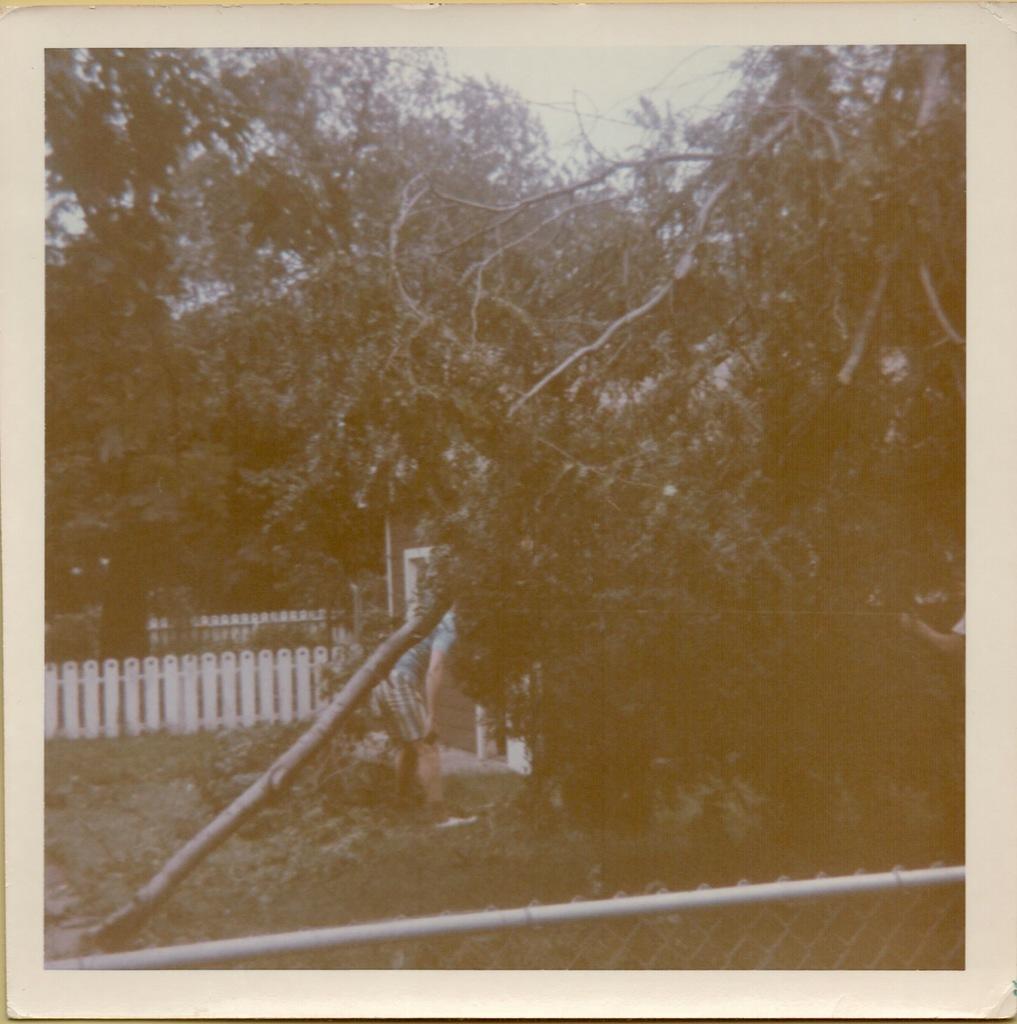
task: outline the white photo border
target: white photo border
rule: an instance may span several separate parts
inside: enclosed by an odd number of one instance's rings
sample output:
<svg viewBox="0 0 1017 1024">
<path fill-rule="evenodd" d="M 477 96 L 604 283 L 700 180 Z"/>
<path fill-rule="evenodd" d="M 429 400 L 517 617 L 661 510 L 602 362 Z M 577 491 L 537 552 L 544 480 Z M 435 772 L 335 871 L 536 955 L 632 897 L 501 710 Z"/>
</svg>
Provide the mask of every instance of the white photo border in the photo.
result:
<svg viewBox="0 0 1017 1024">
<path fill-rule="evenodd" d="M 8 1007 L 12 1016 L 81 1018 L 496 1017 L 1008 1017 L 1017 1010 L 1012 981 L 1017 975 L 1017 817 L 1012 794 L 1017 772 L 1017 653 L 1013 639 L 1017 601 L 1017 399 L 1017 258 L 1017 139 L 1011 105 L 1017 93 L 1017 18 L 1011 5 L 918 3 L 914 4 L 747 5 L 155 8 L 28 8 L 7 13 L 0 28 L 0 130 L 2 134 L 0 309 L 0 468 L 2 493 Z M 43 50 L 68 46 L 536 45 L 547 46 L 851 43 L 953 43 L 967 45 L 969 145 L 968 376 L 967 968 L 960 972 L 582 972 L 422 972 L 301 971 L 47 972 L 43 969 L 43 311 L 44 299 Z"/>
</svg>

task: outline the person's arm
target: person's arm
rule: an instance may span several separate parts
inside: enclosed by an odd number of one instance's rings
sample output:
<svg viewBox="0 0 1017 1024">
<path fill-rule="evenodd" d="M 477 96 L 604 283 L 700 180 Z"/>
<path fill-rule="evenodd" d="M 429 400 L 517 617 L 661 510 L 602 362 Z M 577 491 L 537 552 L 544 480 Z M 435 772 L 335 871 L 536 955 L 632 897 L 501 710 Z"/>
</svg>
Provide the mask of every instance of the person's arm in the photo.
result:
<svg viewBox="0 0 1017 1024">
<path fill-rule="evenodd" d="M 911 634 L 918 637 L 936 649 L 945 654 L 955 656 L 963 655 L 965 650 L 965 636 L 963 632 L 954 631 L 949 633 L 942 633 L 927 625 L 924 621 L 909 613 L 903 613 L 900 618 L 902 626 Z"/>
<path fill-rule="evenodd" d="M 427 719 L 428 735 L 436 731 L 436 712 L 438 696 L 445 681 L 447 670 L 448 656 L 445 650 L 436 645 L 432 649 L 431 655 L 425 679 L 425 700 Z"/>
</svg>

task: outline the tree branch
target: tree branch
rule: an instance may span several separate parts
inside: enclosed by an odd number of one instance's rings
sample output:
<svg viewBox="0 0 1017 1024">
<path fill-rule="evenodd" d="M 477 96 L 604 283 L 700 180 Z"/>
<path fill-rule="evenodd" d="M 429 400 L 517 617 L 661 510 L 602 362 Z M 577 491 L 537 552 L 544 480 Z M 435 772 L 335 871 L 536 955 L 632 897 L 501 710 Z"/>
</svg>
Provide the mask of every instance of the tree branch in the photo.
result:
<svg viewBox="0 0 1017 1024">
<path fill-rule="evenodd" d="M 736 164 L 719 184 L 714 187 L 703 202 L 684 248 L 676 264 L 670 280 L 658 286 L 643 303 L 614 320 L 593 342 L 576 350 L 546 374 L 509 407 L 508 416 L 512 416 L 527 402 L 579 360 L 603 348 L 621 329 L 655 309 L 669 293 L 674 283 L 683 279 L 690 271 L 694 263 L 695 253 L 710 216 L 717 202 L 735 181 L 738 169 Z M 787 116 L 751 146 L 745 159 L 751 159 L 778 138 L 792 122 L 792 116 Z"/>
<path fill-rule="evenodd" d="M 444 613 L 445 608 L 437 607 L 399 628 L 383 641 L 318 715 L 314 723 L 265 773 L 207 825 L 175 852 L 163 866 L 128 902 L 87 933 L 86 940 L 103 948 L 115 948 L 131 936 L 148 916 L 160 905 L 190 872 L 229 837 L 255 812 L 289 785 L 298 771 L 325 743 L 372 688 L 385 676 L 402 653 L 432 630 Z"/>
<path fill-rule="evenodd" d="M 509 204 L 486 204 L 481 202 L 447 194 L 432 185 L 430 190 L 436 197 L 451 203 L 493 213 L 517 213 L 531 206 L 556 198 L 572 194 L 577 191 L 599 184 L 620 170 L 636 169 L 661 163 L 676 162 L 694 162 L 715 160 L 721 154 L 711 153 L 688 152 L 690 153 L 671 153 L 634 160 L 612 162 L 610 166 L 585 179 L 548 190 Z"/>
<path fill-rule="evenodd" d="M 893 257 L 884 261 L 856 331 L 850 352 L 836 378 L 844 387 L 850 385 L 866 349 L 869 336 L 879 310 L 888 281 Z"/>
<path fill-rule="evenodd" d="M 603 348 L 619 330 L 651 311 L 667 296 L 673 284 L 669 281 L 657 287 L 643 304 L 630 310 L 612 322 L 595 341 L 576 350 L 545 375 L 509 407 L 508 416 L 513 416 L 522 406 L 575 363 L 586 356 Z"/>
<path fill-rule="evenodd" d="M 502 215 L 494 221 L 484 225 L 439 252 L 438 256 L 444 256 L 468 244 L 480 236 L 509 222 L 525 210 L 535 205 L 554 199 L 572 195 L 576 192 L 601 183 L 620 170 L 635 169 L 659 163 L 708 161 L 717 158 L 721 154 L 705 153 L 673 153 L 637 160 L 616 162 L 607 168 L 585 179 L 539 193 L 511 204 L 488 204 L 447 194 L 432 186 L 431 191 L 435 196 L 449 203 Z"/>
<path fill-rule="evenodd" d="M 411 196 L 410 191 L 414 183 L 420 179 L 420 174 L 407 184 L 403 192 L 403 198 L 398 216 L 391 226 L 389 233 L 389 267 L 398 294 L 403 302 L 416 318 L 422 321 L 428 320 L 427 316 L 409 294 L 404 286 L 398 264 L 398 253 L 399 235 L 414 206 L 427 191 L 427 186 L 420 188 Z"/>
<path fill-rule="evenodd" d="M 919 276 L 928 301 L 933 313 L 946 334 L 953 342 L 959 345 L 965 345 L 965 338 L 957 332 L 943 310 L 929 271 L 926 265 L 922 263 L 919 269 Z"/>
<path fill-rule="evenodd" d="M 609 196 L 583 203 L 576 203 L 555 212 L 541 221 L 531 229 L 498 246 L 482 259 L 470 265 L 460 276 L 459 285 L 463 284 L 470 275 L 476 273 L 482 273 L 491 262 L 506 251 L 528 240 L 552 223 L 573 212 L 589 209 L 613 201 L 615 197 Z"/>
</svg>

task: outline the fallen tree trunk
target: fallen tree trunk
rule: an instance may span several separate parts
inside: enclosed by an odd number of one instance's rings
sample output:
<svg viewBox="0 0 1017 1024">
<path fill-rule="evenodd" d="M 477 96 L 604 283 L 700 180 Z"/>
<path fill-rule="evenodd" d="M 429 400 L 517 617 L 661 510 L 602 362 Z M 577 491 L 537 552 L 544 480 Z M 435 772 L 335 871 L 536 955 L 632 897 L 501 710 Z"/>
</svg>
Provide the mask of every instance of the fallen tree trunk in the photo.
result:
<svg viewBox="0 0 1017 1024">
<path fill-rule="evenodd" d="M 188 874 L 259 809 L 292 782 L 297 772 L 316 753 L 347 718 L 363 697 L 384 677 L 401 654 L 431 631 L 444 613 L 444 608 L 438 607 L 402 626 L 378 646 L 340 691 L 318 715 L 313 725 L 269 767 L 264 774 L 168 859 L 161 869 L 121 907 L 83 935 L 84 942 L 92 948 L 115 949 L 125 942 Z"/>
</svg>

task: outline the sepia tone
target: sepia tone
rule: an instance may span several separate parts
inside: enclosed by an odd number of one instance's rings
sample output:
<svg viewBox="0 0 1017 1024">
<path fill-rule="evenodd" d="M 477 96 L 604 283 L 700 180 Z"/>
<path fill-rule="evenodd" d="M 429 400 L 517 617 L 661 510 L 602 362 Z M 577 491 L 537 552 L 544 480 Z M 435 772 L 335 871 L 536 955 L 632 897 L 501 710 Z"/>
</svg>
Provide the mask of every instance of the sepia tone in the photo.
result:
<svg viewBox="0 0 1017 1024">
<path fill-rule="evenodd" d="M 607 116 L 575 108 L 572 146 L 550 136 L 537 101 L 455 70 L 454 54 L 414 49 L 52 50 L 46 53 L 46 753 L 47 961 L 60 968 L 171 966 L 466 969 L 964 969 L 965 51 L 959 45 L 747 48 L 722 70 L 727 91 L 714 105 L 683 105 L 654 90 Z M 452 607 L 456 633 L 419 737 L 403 738 L 374 697 Z M 594 121 L 621 120 L 636 133 L 608 153 L 591 135 Z"/>
</svg>

